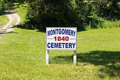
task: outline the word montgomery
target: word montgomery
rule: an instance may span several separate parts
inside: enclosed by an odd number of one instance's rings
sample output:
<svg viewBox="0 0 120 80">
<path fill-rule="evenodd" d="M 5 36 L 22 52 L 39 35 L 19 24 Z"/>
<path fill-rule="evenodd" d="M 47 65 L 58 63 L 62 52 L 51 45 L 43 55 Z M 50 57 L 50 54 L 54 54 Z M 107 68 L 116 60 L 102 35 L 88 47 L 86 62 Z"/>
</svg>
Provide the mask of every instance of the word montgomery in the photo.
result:
<svg viewBox="0 0 120 80">
<path fill-rule="evenodd" d="M 75 31 L 68 29 L 55 29 L 47 31 L 48 35 L 47 33 L 47 36 L 56 35 L 56 34 L 61 35 L 59 34 L 64 35 L 68 35 L 75 36 Z"/>
</svg>

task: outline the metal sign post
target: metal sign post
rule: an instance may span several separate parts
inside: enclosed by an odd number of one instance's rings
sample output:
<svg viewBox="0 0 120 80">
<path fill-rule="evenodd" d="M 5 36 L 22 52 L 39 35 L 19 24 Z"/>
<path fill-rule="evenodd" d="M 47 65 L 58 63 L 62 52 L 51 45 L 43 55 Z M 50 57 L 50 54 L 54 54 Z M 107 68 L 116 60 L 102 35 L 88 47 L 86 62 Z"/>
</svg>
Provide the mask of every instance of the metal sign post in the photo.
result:
<svg viewBox="0 0 120 80">
<path fill-rule="evenodd" d="M 46 50 L 46 64 L 49 65 L 49 50 Z"/>
<path fill-rule="evenodd" d="M 74 51 L 73 58 L 73 64 L 76 65 L 77 61 L 77 55 L 76 51 Z"/>
<path fill-rule="evenodd" d="M 46 30 L 46 63 L 48 66 L 49 62 L 49 50 L 73 50 L 74 51 L 73 58 L 73 64 L 76 64 L 77 60 L 77 52 L 76 54 L 77 48 L 77 28 L 75 27 L 47 27 Z"/>
</svg>

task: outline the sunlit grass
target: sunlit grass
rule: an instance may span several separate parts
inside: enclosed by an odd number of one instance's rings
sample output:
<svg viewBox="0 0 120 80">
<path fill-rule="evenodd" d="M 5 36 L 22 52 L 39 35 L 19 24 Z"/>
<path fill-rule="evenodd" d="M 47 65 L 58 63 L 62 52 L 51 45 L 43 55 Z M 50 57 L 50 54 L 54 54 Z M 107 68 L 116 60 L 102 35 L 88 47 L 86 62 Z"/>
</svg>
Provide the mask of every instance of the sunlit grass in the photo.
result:
<svg viewBox="0 0 120 80">
<path fill-rule="evenodd" d="M 14 7 L 17 13 L 21 18 L 21 19 L 20 23 L 23 24 L 29 20 L 27 19 L 28 9 L 29 5 L 27 3 L 21 4 L 16 3 L 14 4 L 15 6 Z"/>
<path fill-rule="evenodd" d="M 7 24 L 9 21 L 9 19 L 8 19 L 4 10 L 1 10 L 0 13 L 0 26 Z"/>
<path fill-rule="evenodd" d="M 45 80 L 45 79 L 52 80 L 74 80 L 72 79 L 79 80 L 102 80 L 100 79 L 109 80 L 119 80 L 120 74 L 120 46 L 120 32 L 120 28 L 92 30 L 79 32 L 77 34 L 77 66 L 73 65 L 73 61 L 72 59 L 73 55 L 73 51 L 50 51 L 50 66 L 46 65 L 45 61 L 46 51 L 46 33 L 40 32 L 36 30 L 26 30 L 18 28 L 16 28 L 13 32 L 6 34 L 0 38 L 0 79 L 5 80 L 31 80 L 29 79 L 36 80 L 40 80 L 38 79 Z"/>
</svg>

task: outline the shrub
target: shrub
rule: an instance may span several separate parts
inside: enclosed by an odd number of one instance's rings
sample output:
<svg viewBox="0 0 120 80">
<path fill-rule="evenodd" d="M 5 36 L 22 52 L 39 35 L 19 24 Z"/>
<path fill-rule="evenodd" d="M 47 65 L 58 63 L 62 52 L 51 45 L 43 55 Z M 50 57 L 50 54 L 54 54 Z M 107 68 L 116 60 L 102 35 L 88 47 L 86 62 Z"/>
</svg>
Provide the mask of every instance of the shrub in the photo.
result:
<svg viewBox="0 0 120 80">
<path fill-rule="evenodd" d="M 90 28 L 103 28 L 103 22 L 106 20 L 104 19 L 115 20 L 118 15 L 120 11 L 118 7 L 115 11 L 111 10 L 112 9 L 114 8 L 115 10 L 116 5 L 113 4 L 111 0 L 107 1 L 103 1 L 89 2 L 84 2 L 81 0 L 39 0 L 31 1 L 33 0 L 28 0 L 30 6 L 28 15 L 27 17 L 29 18 L 30 22 L 26 23 L 33 26 L 29 26 L 29 28 L 33 28 L 35 25 L 35 28 L 37 28 L 41 30 L 45 30 L 47 26 L 48 27 L 74 27 L 74 26 L 78 28 L 80 30 L 86 29 L 87 27 Z M 111 15 L 116 14 L 113 16 Z M 109 12 L 110 10 L 110 14 Z"/>
</svg>

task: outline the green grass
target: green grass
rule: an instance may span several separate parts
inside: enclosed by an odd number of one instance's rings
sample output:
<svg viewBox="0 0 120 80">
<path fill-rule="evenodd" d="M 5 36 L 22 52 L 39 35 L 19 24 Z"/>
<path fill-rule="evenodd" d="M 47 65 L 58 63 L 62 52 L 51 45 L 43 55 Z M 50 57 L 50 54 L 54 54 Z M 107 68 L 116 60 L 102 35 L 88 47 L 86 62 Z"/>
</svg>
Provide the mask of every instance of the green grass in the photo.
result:
<svg viewBox="0 0 120 80">
<path fill-rule="evenodd" d="M 9 19 L 8 19 L 4 10 L 1 10 L 0 13 L 0 26 L 7 24 L 9 21 Z"/>
<path fill-rule="evenodd" d="M 17 28 L 12 32 L 6 34 L 0 38 L 0 80 L 74 80 L 72 79 L 79 80 L 119 80 L 120 78 L 120 32 L 120 28 L 113 28 L 109 29 L 101 29 L 95 30 L 97 29 L 79 32 L 77 34 L 77 66 L 73 65 L 73 58 L 72 60 L 73 55 L 73 51 L 50 51 L 50 65 L 46 65 L 45 61 L 46 51 L 46 33 L 40 32 L 36 30 L 28 30 Z M 25 6 L 20 6 L 22 7 L 16 8 L 18 12 L 18 13 L 21 17 L 21 23 L 23 23 L 26 21 L 25 17 L 27 12 L 25 8 Z M 107 23 L 106 26 L 108 26 Z M 21 13 L 24 12 L 26 13 Z"/>
<path fill-rule="evenodd" d="M 21 18 L 20 24 L 21 22 L 23 24 L 29 20 L 25 18 L 27 17 L 26 16 L 28 12 L 29 5 L 27 3 L 21 4 L 16 3 L 14 7 L 16 11 Z"/>
<path fill-rule="evenodd" d="M 0 79 L 3 80 L 74 80 L 103 80 L 119 80 L 120 78 L 120 32 L 120 28 L 105 29 L 93 30 L 78 32 L 77 35 L 77 66 L 74 66 L 73 63 L 72 59 L 73 55 L 73 51 L 50 51 L 50 66 L 46 65 L 45 61 L 46 51 L 46 33 L 40 32 L 36 30 L 28 30 L 17 28 L 12 32 L 7 34 L 6 34 L 0 38 Z"/>
</svg>

